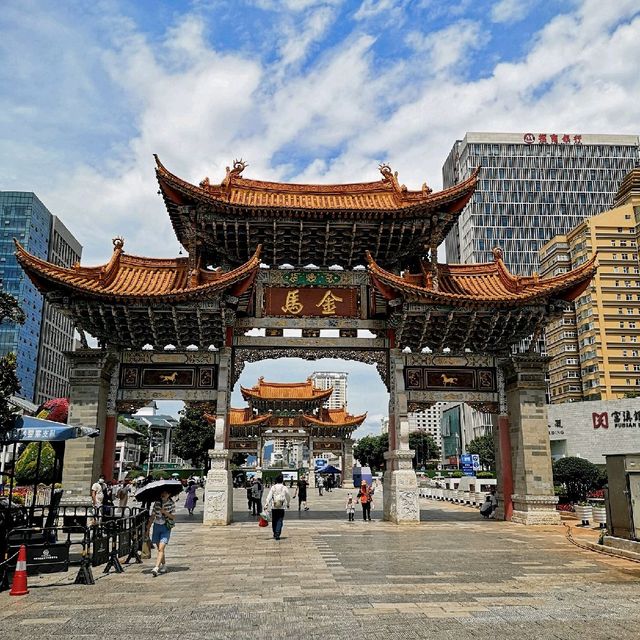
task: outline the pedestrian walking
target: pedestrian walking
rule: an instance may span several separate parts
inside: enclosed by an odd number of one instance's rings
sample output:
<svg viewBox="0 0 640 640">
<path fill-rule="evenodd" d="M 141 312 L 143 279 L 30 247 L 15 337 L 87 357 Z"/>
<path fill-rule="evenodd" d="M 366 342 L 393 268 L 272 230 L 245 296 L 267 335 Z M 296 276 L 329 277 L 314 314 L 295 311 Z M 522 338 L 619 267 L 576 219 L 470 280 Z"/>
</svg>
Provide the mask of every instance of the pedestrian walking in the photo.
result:
<svg viewBox="0 0 640 640">
<path fill-rule="evenodd" d="M 259 515 L 262 511 L 262 503 L 263 487 L 262 483 L 259 478 L 254 478 L 252 485 L 252 515 Z"/>
<path fill-rule="evenodd" d="M 371 510 L 372 494 L 366 481 L 362 481 L 360 489 L 357 495 L 357 500 L 361 503 L 363 516 L 363 521 L 371 521 Z"/>
<path fill-rule="evenodd" d="M 246 492 L 248 507 L 248 511 L 252 511 L 253 502 L 252 493 L 252 481 L 248 479 L 247 479 L 245 487 L 246 488 Z"/>
<path fill-rule="evenodd" d="M 323 476 L 319 476 L 317 482 L 318 489 L 319 493 L 319 496 L 323 496 L 324 482 Z"/>
<path fill-rule="evenodd" d="M 117 491 L 116 496 L 118 500 L 118 506 L 122 509 L 127 507 L 130 491 L 130 480 L 123 480 Z"/>
<path fill-rule="evenodd" d="M 104 498 L 104 492 L 106 485 L 104 477 L 101 475 L 95 483 L 91 487 L 90 492 L 94 515 L 96 522 L 98 521 L 101 515 Z"/>
<path fill-rule="evenodd" d="M 285 485 L 283 475 L 279 474 L 275 480 L 275 484 L 270 488 L 265 502 L 266 508 L 271 511 L 271 517 L 273 536 L 274 540 L 280 540 L 283 524 L 285 514 L 285 510 L 289 508 L 291 497 L 289 491 Z"/>
<path fill-rule="evenodd" d="M 301 476 L 297 482 L 296 491 L 293 497 L 298 497 L 298 510 L 300 511 L 302 507 L 305 511 L 309 509 L 307 502 L 307 495 L 308 483 L 305 476 Z"/>
<path fill-rule="evenodd" d="M 171 532 L 175 524 L 175 504 L 168 491 L 161 491 L 160 500 L 154 501 L 151 511 L 151 515 L 147 527 L 147 536 L 148 538 L 153 524 L 153 532 L 151 538 L 152 543 L 157 549 L 157 554 L 156 563 L 151 573 L 153 577 L 157 577 L 159 573 L 166 573 L 166 554 L 165 549 L 170 540 Z"/>
<path fill-rule="evenodd" d="M 355 515 L 355 502 L 352 493 L 348 493 L 346 503 L 346 510 L 348 517 L 348 522 L 353 522 Z"/>
<path fill-rule="evenodd" d="M 196 494 L 197 486 L 195 480 L 190 480 L 188 484 L 186 495 L 185 503 L 185 507 L 188 511 L 189 515 L 193 515 L 193 512 L 195 508 L 198 498 Z"/>
</svg>

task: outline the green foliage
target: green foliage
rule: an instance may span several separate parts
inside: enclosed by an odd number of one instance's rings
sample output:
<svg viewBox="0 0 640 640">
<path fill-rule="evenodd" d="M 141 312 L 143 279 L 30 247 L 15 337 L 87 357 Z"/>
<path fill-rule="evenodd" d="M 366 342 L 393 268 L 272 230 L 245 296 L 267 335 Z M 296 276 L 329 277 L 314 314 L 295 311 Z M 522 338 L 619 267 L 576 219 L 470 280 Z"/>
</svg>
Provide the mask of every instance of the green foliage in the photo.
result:
<svg viewBox="0 0 640 640">
<path fill-rule="evenodd" d="M 17 394 L 21 387 L 16 374 L 16 354 L 10 353 L 0 358 L 0 440 L 2 440 L 5 434 L 13 427 L 16 410 L 9 403 L 10 396 Z M 0 322 L 23 324 L 25 320 L 25 316 L 14 297 L 7 293 L 0 291 Z"/>
<path fill-rule="evenodd" d="M 205 465 L 208 450 L 214 448 L 215 440 L 215 428 L 206 421 L 203 416 L 203 410 L 187 407 L 180 412 L 181 416 L 179 423 L 173 432 L 173 453 L 185 460 L 190 460 L 194 466 Z"/>
<path fill-rule="evenodd" d="M 170 479 L 172 475 L 168 471 L 160 469 L 156 469 L 151 471 L 151 475 L 154 481 L 155 480 L 166 479 Z"/>
<path fill-rule="evenodd" d="M 495 473 L 486 471 L 480 471 L 475 474 L 477 479 L 491 479 L 495 478 Z"/>
<path fill-rule="evenodd" d="M 467 453 L 480 455 L 480 463 L 482 467 L 491 470 L 495 470 L 495 455 L 494 440 L 492 434 L 488 434 L 474 439 L 467 445 Z"/>
<path fill-rule="evenodd" d="M 415 451 L 415 456 L 413 460 L 413 468 L 426 466 L 428 462 L 440 458 L 440 449 L 432 436 L 421 431 L 416 431 L 409 434 L 409 448 Z"/>
<path fill-rule="evenodd" d="M 601 479 L 601 474 L 599 468 L 594 464 L 584 458 L 570 457 L 560 459 L 553 463 L 553 470 L 554 484 L 561 484 L 565 488 L 569 501 L 574 502 L 578 502 L 586 500 L 588 492 L 599 487 L 599 483 Z"/>
<path fill-rule="evenodd" d="M 230 462 L 233 467 L 241 467 L 245 465 L 248 454 L 238 452 L 233 454 Z"/>
<path fill-rule="evenodd" d="M 354 445 L 353 452 L 354 457 L 364 466 L 369 466 L 374 471 L 379 471 L 385 468 L 384 452 L 388 450 L 389 445 L 388 434 L 383 434 L 379 436 L 366 436 L 362 438 Z"/>
<path fill-rule="evenodd" d="M 465 474 L 462 471 L 458 470 L 454 470 L 450 475 L 450 477 L 456 478 L 460 478 L 464 477 Z"/>
<path fill-rule="evenodd" d="M 38 448 L 40 443 L 30 443 L 21 454 L 15 466 L 15 477 L 18 485 L 29 485 L 34 483 L 36 479 L 37 467 Z M 48 443 L 42 443 L 42 448 L 40 464 L 40 469 L 38 474 L 39 482 L 47 484 L 52 482 L 55 454 L 52 446 Z"/>
</svg>

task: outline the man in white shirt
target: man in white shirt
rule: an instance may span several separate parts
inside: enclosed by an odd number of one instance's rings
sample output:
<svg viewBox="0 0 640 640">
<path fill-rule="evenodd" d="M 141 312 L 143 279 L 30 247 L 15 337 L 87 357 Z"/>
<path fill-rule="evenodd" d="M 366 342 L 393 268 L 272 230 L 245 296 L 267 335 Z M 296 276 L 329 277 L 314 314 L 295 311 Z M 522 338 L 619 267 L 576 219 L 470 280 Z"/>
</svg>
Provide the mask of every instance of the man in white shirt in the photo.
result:
<svg viewBox="0 0 640 640">
<path fill-rule="evenodd" d="M 91 486 L 91 498 L 95 517 L 98 518 L 101 512 L 101 508 L 103 505 L 105 482 L 104 476 L 101 475 L 97 481 Z"/>
</svg>

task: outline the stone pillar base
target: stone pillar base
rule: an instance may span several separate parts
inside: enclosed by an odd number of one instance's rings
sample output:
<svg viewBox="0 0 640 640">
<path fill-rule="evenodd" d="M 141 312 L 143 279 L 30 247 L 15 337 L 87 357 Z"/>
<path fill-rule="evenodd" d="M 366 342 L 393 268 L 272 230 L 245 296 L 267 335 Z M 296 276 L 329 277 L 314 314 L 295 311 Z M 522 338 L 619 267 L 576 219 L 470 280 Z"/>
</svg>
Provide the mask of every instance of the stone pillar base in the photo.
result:
<svg viewBox="0 0 640 640">
<path fill-rule="evenodd" d="M 227 525 L 232 522 L 233 510 L 233 489 L 232 472 L 227 468 L 231 455 L 229 450 L 210 450 L 209 455 L 213 464 L 207 476 L 204 499 L 204 517 L 203 521 L 205 525 L 218 526 Z"/>
<path fill-rule="evenodd" d="M 414 455 L 414 451 L 396 451 L 385 452 L 385 458 L 388 466 L 401 467 L 387 470 L 384 475 L 383 504 L 384 520 L 398 524 L 416 524 L 420 522 L 420 514 L 419 510 L 417 477 L 411 466 L 411 461 Z"/>
<path fill-rule="evenodd" d="M 555 496 L 520 495 L 514 494 L 512 497 L 514 507 L 511 522 L 527 525 L 561 525 L 561 520 L 559 512 L 554 508 L 559 499 Z"/>
</svg>

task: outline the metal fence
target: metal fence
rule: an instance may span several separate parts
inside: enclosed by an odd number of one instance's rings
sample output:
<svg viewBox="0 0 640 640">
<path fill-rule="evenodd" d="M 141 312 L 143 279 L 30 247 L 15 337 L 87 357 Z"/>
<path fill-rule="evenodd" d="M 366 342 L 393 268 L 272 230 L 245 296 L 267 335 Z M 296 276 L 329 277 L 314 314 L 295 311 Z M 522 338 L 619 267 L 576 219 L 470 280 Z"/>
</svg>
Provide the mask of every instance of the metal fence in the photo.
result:
<svg viewBox="0 0 640 640">
<path fill-rule="evenodd" d="M 75 583 L 80 584 L 94 584 L 92 568 L 104 565 L 103 574 L 113 569 L 118 573 L 123 571 L 120 559 L 126 557 L 125 564 L 132 561 L 141 562 L 141 550 L 144 541 L 148 512 L 136 507 L 104 507 L 96 509 L 92 507 L 65 505 L 52 509 L 46 505 L 29 509 L 28 513 L 21 512 L 11 513 L 4 540 L 0 540 L 2 555 L 0 559 L 0 591 L 8 582 L 7 577 L 15 568 L 15 554 L 23 543 L 27 550 L 27 570 L 30 575 L 66 571 L 75 566 L 79 568 Z"/>
</svg>

